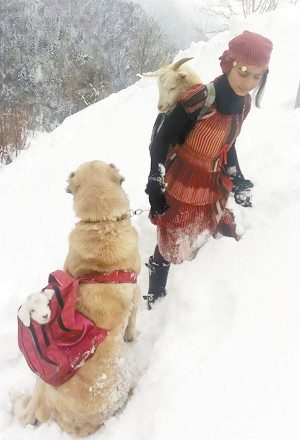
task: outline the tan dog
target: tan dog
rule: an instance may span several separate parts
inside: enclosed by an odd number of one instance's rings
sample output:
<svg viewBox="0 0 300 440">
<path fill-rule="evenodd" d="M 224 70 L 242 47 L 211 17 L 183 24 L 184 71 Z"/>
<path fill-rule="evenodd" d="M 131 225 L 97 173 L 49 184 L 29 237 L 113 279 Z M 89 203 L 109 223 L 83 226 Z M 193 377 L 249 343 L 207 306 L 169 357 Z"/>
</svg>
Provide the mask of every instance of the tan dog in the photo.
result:
<svg viewBox="0 0 300 440">
<path fill-rule="evenodd" d="M 126 402 L 131 385 L 131 378 L 129 369 L 122 356 L 123 340 L 132 341 L 135 337 L 135 320 L 137 308 L 140 298 L 140 288 L 135 284 L 80 284 L 76 309 L 93 321 L 97 326 L 111 330 L 109 335 L 98 347 L 96 352 L 70 380 L 58 387 L 53 387 L 38 379 L 32 398 L 12 396 L 14 413 L 25 423 L 45 422 L 53 419 L 67 432 L 75 436 L 85 436 L 94 432 Z M 67 192 L 74 194 L 74 208 L 77 216 L 81 219 L 75 226 L 69 237 L 69 251 L 63 268 L 76 277 L 93 272 L 109 272 L 117 270 L 133 270 L 138 274 L 140 270 L 140 258 L 138 252 L 138 235 L 128 216 L 129 204 L 127 197 L 121 186 L 123 179 L 114 165 L 109 165 L 99 161 L 82 164 L 69 178 Z"/>
</svg>

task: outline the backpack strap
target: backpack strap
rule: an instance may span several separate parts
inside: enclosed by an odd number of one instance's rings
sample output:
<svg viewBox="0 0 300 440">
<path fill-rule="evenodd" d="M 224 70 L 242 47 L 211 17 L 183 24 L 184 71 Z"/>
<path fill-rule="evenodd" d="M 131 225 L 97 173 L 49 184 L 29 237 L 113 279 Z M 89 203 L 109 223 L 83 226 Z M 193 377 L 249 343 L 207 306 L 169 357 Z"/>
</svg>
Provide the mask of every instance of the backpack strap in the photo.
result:
<svg viewBox="0 0 300 440">
<path fill-rule="evenodd" d="M 207 95 L 205 103 L 200 112 L 197 118 L 197 121 L 201 120 L 201 119 L 208 111 L 214 102 L 215 100 L 215 88 L 213 83 L 210 83 L 205 86 L 207 90 Z"/>
<path fill-rule="evenodd" d="M 89 284 L 94 283 L 107 283 L 111 284 L 120 283 L 137 283 L 137 275 L 135 271 L 131 270 L 117 270 L 109 273 L 101 272 L 83 275 L 79 279 L 78 277 L 80 283 L 85 283 Z"/>
<path fill-rule="evenodd" d="M 215 88 L 213 83 L 208 83 L 210 84 L 205 85 L 206 91 L 207 89 L 207 94 L 204 105 L 203 106 L 200 111 L 199 115 L 191 121 L 191 122 L 187 127 L 184 133 L 182 133 L 179 140 L 178 139 L 178 143 L 181 147 L 183 145 L 190 132 L 191 132 L 197 123 L 204 117 L 211 107 L 215 100 Z M 173 146 L 172 147 L 169 151 L 169 152 L 172 150 Z"/>
</svg>

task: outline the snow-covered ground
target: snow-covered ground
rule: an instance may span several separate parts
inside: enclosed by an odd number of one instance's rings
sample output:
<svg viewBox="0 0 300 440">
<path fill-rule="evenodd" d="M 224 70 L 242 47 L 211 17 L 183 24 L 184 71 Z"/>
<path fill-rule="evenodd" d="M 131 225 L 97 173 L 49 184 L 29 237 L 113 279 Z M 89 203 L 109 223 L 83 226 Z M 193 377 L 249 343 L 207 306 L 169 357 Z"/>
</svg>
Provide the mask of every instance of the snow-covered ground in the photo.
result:
<svg viewBox="0 0 300 440">
<path fill-rule="evenodd" d="M 300 77 L 299 54 L 300 8 L 291 6 L 260 16 L 233 20 L 231 30 L 218 35 L 208 42 L 195 44 L 177 56 L 194 56 L 192 63 L 206 83 L 220 74 L 218 59 L 232 37 L 247 29 L 268 36 L 274 43 L 269 79 L 261 111 L 253 108 L 236 143 L 243 173 L 255 183 L 253 209 L 234 207 L 245 227 L 245 235 L 239 243 L 229 238 L 210 239 L 194 261 L 171 267 L 167 295 L 150 313 L 143 302 L 140 307 L 137 326 L 140 333 L 136 341 L 127 347 L 126 352 L 133 369 L 136 385 L 133 395 L 122 412 L 111 419 L 91 438 L 109 440 L 289 440 L 300 438 L 299 421 L 299 221 L 300 181 L 299 177 L 300 109 L 293 109 Z M 0 284 L 1 288 L 0 335 L 1 357 L 0 440 L 66 440 L 71 438 L 55 424 L 23 427 L 11 413 L 9 392 L 15 390 L 31 393 L 36 379 L 18 350 L 16 316 L 17 308 L 28 294 L 47 285 L 48 273 L 62 267 L 68 248 L 68 235 L 76 220 L 72 208 L 72 197 L 64 191 L 68 174 L 83 162 L 98 159 L 115 163 L 126 178 L 124 185 L 133 209 L 149 209 L 144 189 L 149 169 L 148 147 L 152 126 L 156 116 L 157 90 L 155 79 L 143 78 L 130 87 L 69 118 L 52 133 L 41 136 L 11 164 L 0 170 L 1 236 Z M 145 212 L 132 220 L 140 235 L 140 251 L 143 263 L 147 261 L 156 243 L 156 232 Z M 148 275 L 144 265 L 138 280 L 143 292 L 147 293 Z"/>
</svg>

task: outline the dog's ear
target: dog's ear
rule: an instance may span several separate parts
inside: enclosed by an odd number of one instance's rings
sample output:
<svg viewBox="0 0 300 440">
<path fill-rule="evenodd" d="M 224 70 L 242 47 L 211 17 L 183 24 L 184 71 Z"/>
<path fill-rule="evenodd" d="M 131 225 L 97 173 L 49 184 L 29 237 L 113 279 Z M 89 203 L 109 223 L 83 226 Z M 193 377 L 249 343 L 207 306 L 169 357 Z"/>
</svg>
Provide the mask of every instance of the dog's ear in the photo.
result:
<svg viewBox="0 0 300 440">
<path fill-rule="evenodd" d="M 125 180 L 125 178 L 124 177 L 120 175 L 119 171 L 115 165 L 111 163 L 110 166 L 109 164 L 111 170 L 112 180 L 117 182 L 117 183 L 121 185 Z"/>
<path fill-rule="evenodd" d="M 20 320 L 21 320 L 26 327 L 29 327 L 30 325 L 30 313 L 26 303 L 24 303 L 20 308 L 18 312 L 18 316 Z"/>
<path fill-rule="evenodd" d="M 50 301 L 52 297 L 55 292 L 53 289 L 45 289 L 41 292 L 44 293 L 48 300 Z"/>
<path fill-rule="evenodd" d="M 74 195 L 79 187 L 79 184 L 76 184 L 75 181 L 75 173 L 73 172 L 71 172 L 67 181 L 68 183 L 67 187 L 66 188 L 66 192 L 71 194 Z"/>
</svg>

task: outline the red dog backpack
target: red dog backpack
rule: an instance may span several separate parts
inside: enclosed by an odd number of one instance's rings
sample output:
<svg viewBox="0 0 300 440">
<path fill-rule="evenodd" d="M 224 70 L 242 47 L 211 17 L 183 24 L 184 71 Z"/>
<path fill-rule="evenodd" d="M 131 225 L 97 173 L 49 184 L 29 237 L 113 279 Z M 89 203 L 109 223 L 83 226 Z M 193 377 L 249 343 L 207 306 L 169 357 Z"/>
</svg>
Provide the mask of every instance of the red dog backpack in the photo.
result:
<svg viewBox="0 0 300 440">
<path fill-rule="evenodd" d="M 56 386 L 61 385 L 71 378 L 88 359 L 92 357 L 98 345 L 105 339 L 109 332 L 107 329 L 98 328 L 94 323 L 75 310 L 76 299 L 79 282 L 100 282 L 92 279 L 74 279 L 69 272 L 57 271 L 50 274 L 47 288 L 56 291 L 50 301 L 51 317 L 48 323 L 41 325 L 32 320 L 29 327 L 25 326 L 18 317 L 18 341 L 19 347 L 32 371 L 47 383 Z"/>
</svg>

